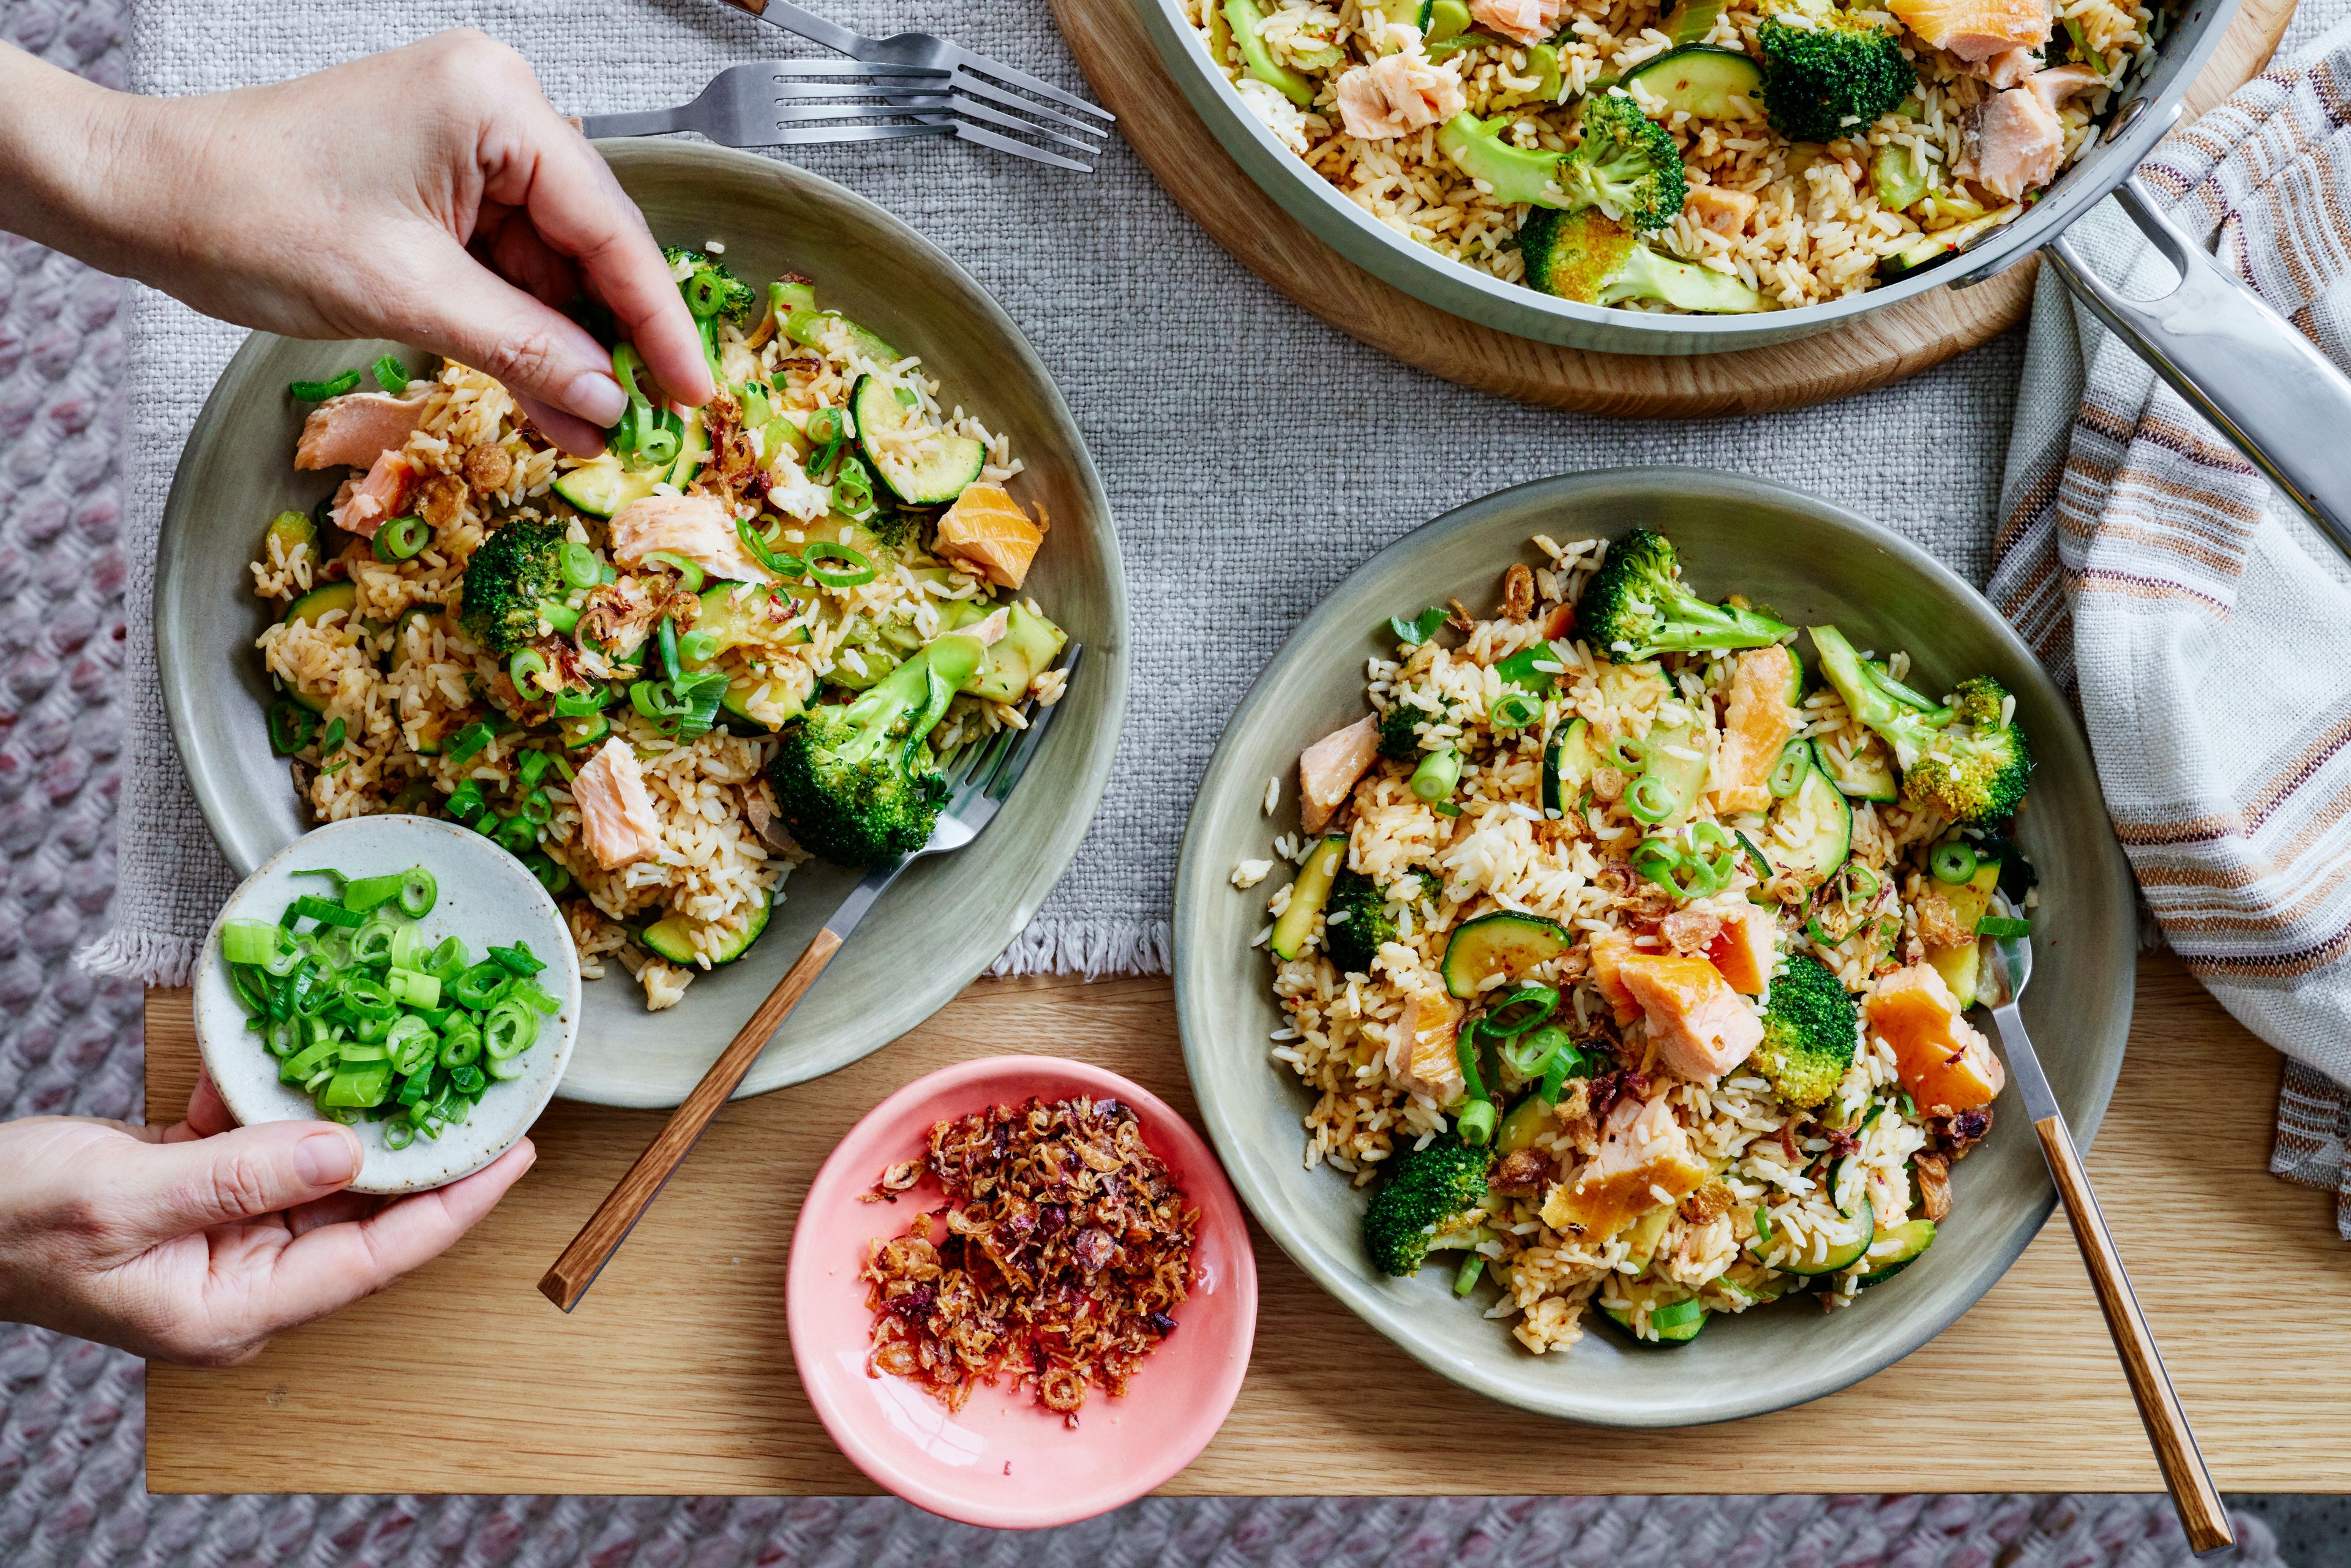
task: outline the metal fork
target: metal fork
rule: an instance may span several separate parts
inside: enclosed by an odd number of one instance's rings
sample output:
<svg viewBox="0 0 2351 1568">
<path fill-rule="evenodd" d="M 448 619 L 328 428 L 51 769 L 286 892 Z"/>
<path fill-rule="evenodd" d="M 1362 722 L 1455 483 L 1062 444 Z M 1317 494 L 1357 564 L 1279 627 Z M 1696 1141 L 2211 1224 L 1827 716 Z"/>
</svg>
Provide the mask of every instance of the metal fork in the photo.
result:
<svg viewBox="0 0 2351 1568">
<path fill-rule="evenodd" d="M 843 943 L 888 887 L 916 860 L 965 848 L 992 821 L 1040 748 L 1060 707 L 1030 703 L 1021 711 L 1030 718 L 1027 729 L 1006 729 L 950 761 L 950 793 L 928 841 L 916 852 L 875 866 L 852 889 L 800 956 L 539 1281 L 540 1291 L 568 1313 L 580 1300 L 725 1103 L 782 1022 L 825 969 Z M 1067 682 L 1074 676 L 1084 649 L 1073 642 L 1057 665 Z"/>
<path fill-rule="evenodd" d="M 2235 1543 L 2226 1510 L 2206 1467 L 2103 1217 L 2065 1120 L 2023 1023 L 2018 1001 L 2032 973 L 2030 937 L 1994 938 L 1984 973 L 1991 987 L 1985 1002 L 2074 1234 L 2131 1390 L 2191 1548 L 2199 1557 L 2213 1554 Z"/>
<path fill-rule="evenodd" d="M 580 129 L 590 137 L 650 135 L 689 130 L 724 146 L 759 147 L 950 136 L 1050 165 L 1084 172 L 1092 165 L 1036 143 L 1051 143 L 1088 154 L 1098 152 L 1106 126 L 1075 118 L 978 81 L 951 66 L 811 59 L 747 63 L 720 71 L 691 102 L 660 110 L 583 116 Z M 1030 118 L 1008 112 L 997 104 L 1010 104 Z"/>
</svg>

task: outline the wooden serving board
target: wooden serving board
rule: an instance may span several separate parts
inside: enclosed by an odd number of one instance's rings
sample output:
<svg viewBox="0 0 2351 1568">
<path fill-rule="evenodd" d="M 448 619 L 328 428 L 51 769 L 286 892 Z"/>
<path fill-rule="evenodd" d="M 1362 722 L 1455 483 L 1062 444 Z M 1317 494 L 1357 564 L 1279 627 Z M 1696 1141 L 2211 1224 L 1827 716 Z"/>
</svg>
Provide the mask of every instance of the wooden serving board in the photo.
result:
<svg viewBox="0 0 2351 1568">
<path fill-rule="evenodd" d="M 1846 397 L 1917 373 L 2022 322 L 2029 307 L 2038 260 L 2031 258 L 1970 289 L 1937 288 L 1848 325 L 1790 343 L 1735 352 L 1682 357 L 1605 354 L 1542 343 L 1484 327 L 1426 304 L 1345 261 L 1262 192 L 1218 144 L 1165 68 L 1135 8 L 1153 0 L 1049 0 L 1056 23 L 1102 102 L 1120 117 L 1120 131 L 1165 189 L 1224 248 L 1294 303 L 1362 341 L 1447 380 L 1523 401 L 1610 416 L 1695 417 L 1761 413 Z M 2203 112 L 2263 68 L 2294 9 L 2295 0 L 2244 0 L 2220 47 L 2187 98 L 2190 116 Z"/>
<path fill-rule="evenodd" d="M 794 1213 L 818 1166 L 853 1120 L 893 1089 L 946 1063 L 1014 1050 L 1048 1050 L 1124 1072 L 1193 1116 L 1165 979 L 984 981 L 882 1053 L 823 1080 L 727 1107 L 578 1311 L 567 1318 L 538 1293 L 534 1281 L 661 1124 L 661 1115 L 557 1103 L 534 1130 L 541 1158 L 500 1207 L 449 1254 L 380 1296 L 281 1338 L 252 1364 L 221 1372 L 151 1365 L 147 1381 L 148 1484 L 155 1492 L 510 1492 L 826 1494 L 872 1490 L 814 1420 L 792 1368 L 781 1311 Z M 1429 1374 L 1349 1313 L 1259 1235 L 1261 1311 L 1252 1366 L 1230 1419 L 1169 1492 L 1259 1494 L 2153 1490 L 2159 1480 L 2077 1255 L 2061 1218 L 1970 1314 L 1905 1363 L 1817 1404 L 1704 1432 L 1619 1432 L 1556 1423 L 1490 1404 Z M 2328 1195 L 2284 1184 L 2265 1172 L 2280 1060 L 2234 1022 L 2168 957 L 2142 962 L 2129 1055 L 2088 1167 L 2218 1484 L 2226 1491 L 2351 1490 L 2339 1432 L 2351 1401 L 2351 1304 Z M 149 1118 L 176 1119 L 198 1071 L 186 992 L 153 993 L 148 1008 Z M 1465 1314 L 1463 1333 L 1500 1332 Z"/>
</svg>

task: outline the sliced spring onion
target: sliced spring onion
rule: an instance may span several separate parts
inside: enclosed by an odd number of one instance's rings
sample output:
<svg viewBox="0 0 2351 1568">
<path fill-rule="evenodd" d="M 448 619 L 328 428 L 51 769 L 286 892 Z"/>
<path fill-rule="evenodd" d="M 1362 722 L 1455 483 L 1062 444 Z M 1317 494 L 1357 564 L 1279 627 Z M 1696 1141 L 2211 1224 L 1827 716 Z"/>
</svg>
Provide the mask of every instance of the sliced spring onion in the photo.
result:
<svg viewBox="0 0 2351 1568">
<path fill-rule="evenodd" d="M 450 740 L 444 753 L 450 763 L 463 763 L 482 750 L 495 736 L 495 731 L 489 721 L 476 722 L 463 728 Z"/>
<path fill-rule="evenodd" d="M 454 1069 L 472 1062 L 479 1056 L 484 1047 L 484 1032 L 469 1024 L 462 1029 L 454 1029 L 444 1037 L 437 1058 L 441 1066 Z"/>
<path fill-rule="evenodd" d="M 549 663 L 545 653 L 534 647 L 525 647 L 516 651 L 509 658 L 509 674 L 517 692 L 525 701 L 534 701 L 546 691 Z"/>
<path fill-rule="evenodd" d="M 394 1000 L 404 1006 L 432 1009 L 439 1003 L 442 983 L 436 977 L 418 971 L 396 967 L 388 971 L 386 985 Z"/>
<path fill-rule="evenodd" d="M 544 853 L 536 852 L 523 857 L 526 865 L 550 894 L 559 895 L 570 886 L 571 879 L 568 869 Z"/>
<path fill-rule="evenodd" d="M 465 969 L 449 987 L 450 996 L 459 1006 L 475 1010 L 485 1009 L 493 1005 L 501 993 L 510 973 L 503 965 L 483 960 Z"/>
<path fill-rule="evenodd" d="M 1672 814 L 1677 804 L 1672 788 L 1663 778 L 1655 775 L 1644 774 L 1633 781 L 1624 797 L 1627 811 L 1637 820 L 1649 824 L 1660 823 Z"/>
<path fill-rule="evenodd" d="M 1793 795 L 1802 785 L 1812 766 L 1811 743 L 1802 739 L 1792 739 L 1784 746 L 1767 779 L 1767 789 L 1773 799 L 1785 799 Z"/>
<path fill-rule="evenodd" d="M 364 918 L 362 915 L 348 909 L 341 904 L 306 894 L 296 898 L 295 908 L 299 915 L 318 921 L 323 925 L 355 927 L 362 924 Z"/>
<path fill-rule="evenodd" d="M 1774 875 L 1773 869 L 1761 850 L 1744 831 L 1736 831 L 1735 836 L 1755 874 L 1760 880 L 1768 881 Z"/>
<path fill-rule="evenodd" d="M 319 748 L 322 757 L 330 755 L 341 747 L 348 733 L 346 723 L 342 718 L 337 717 L 329 724 L 319 741 Z"/>
<path fill-rule="evenodd" d="M 395 563 L 412 559 L 418 555 L 432 542 L 434 532 L 430 524 L 418 515 L 407 515 L 384 521 L 378 528 L 371 541 L 371 549 L 376 559 L 387 563 Z"/>
<path fill-rule="evenodd" d="M 378 912 L 350 935 L 350 956 L 353 961 L 363 964 L 388 963 L 392 938 L 398 924 L 398 918 L 388 912 Z"/>
<path fill-rule="evenodd" d="M 1611 736 L 1606 742 L 1606 748 L 1610 760 L 1622 770 L 1636 771 L 1646 764 L 1649 754 L 1647 741 L 1636 737 Z"/>
<path fill-rule="evenodd" d="M 2032 930 L 2032 922 L 2028 919 L 1986 914 L 1977 922 L 1976 932 L 1977 936 L 2003 940 L 2028 937 Z"/>
<path fill-rule="evenodd" d="M 398 901 L 402 911 L 412 919 L 421 919 L 431 912 L 438 900 L 437 880 L 429 869 L 418 864 L 402 874 Z"/>
<path fill-rule="evenodd" d="M 586 544 L 573 540 L 564 542 L 559 553 L 559 568 L 563 580 L 570 589 L 582 590 L 596 587 L 600 581 L 601 563 L 594 550 Z"/>
<path fill-rule="evenodd" d="M 1453 1293 L 1458 1297 L 1466 1297 L 1473 1291 L 1482 1274 L 1486 1260 L 1481 1254 L 1472 1253 L 1459 1267 L 1452 1286 Z"/>
<path fill-rule="evenodd" d="M 642 559 L 644 564 L 664 567 L 677 573 L 686 592 L 698 594 L 704 586 L 705 573 L 700 564 L 676 552 L 666 550 L 653 550 L 645 553 Z"/>
<path fill-rule="evenodd" d="M 1547 1021 L 1560 1006 L 1560 992 L 1552 987 L 1527 985 L 1495 1004 L 1483 1018 L 1480 1024 L 1487 1036 L 1502 1040 L 1520 1035 Z"/>
<path fill-rule="evenodd" d="M 1935 879 L 1948 884 L 1966 883 L 1974 876 L 1980 865 L 1980 859 L 1975 850 L 1966 842 L 1954 840 L 1937 845 L 1929 854 L 1928 866 Z"/>
<path fill-rule="evenodd" d="M 576 632 L 582 614 L 581 611 L 554 600 L 541 600 L 537 606 L 541 618 L 549 626 L 553 633 L 559 636 L 570 636 Z"/>
<path fill-rule="evenodd" d="M 677 636 L 674 620 L 664 615 L 657 624 L 656 642 L 661 665 L 665 674 L 674 677 L 680 672 Z"/>
<path fill-rule="evenodd" d="M 510 947 L 491 946 L 487 950 L 487 957 L 513 974 L 524 977 L 533 977 L 546 969 L 546 964 L 538 958 L 525 941 L 518 941 Z"/>
<path fill-rule="evenodd" d="M 522 753 L 517 759 L 516 772 L 517 788 L 526 791 L 537 789 L 552 761 L 551 754 L 544 751 L 532 750 Z"/>
<path fill-rule="evenodd" d="M 1498 728 L 1522 728 L 1533 723 L 1541 715 L 1541 706 L 1534 697 L 1523 693 L 1507 693 L 1493 705 L 1489 716 L 1492 724 Z"/>
<path fill-rule="evenodd" d="M 872 581 L 878 573 L 871 559 L 851 546 L 831 541 L 815 540 L 807 545 L 803 552 L 808 575 L 824 586 L 838 589 L 856 587 Z M 820 564 L 829 561 L 843 563 L 836 567 Z"/>
<path fill-rule="evenodd" d="M 721 639 L 716 632 L 705 630 L 696 630 L 684 634 L 678 639 L 680 657 L 689 665 L 707 664 L 718 651 Z"/>
<path fill-rule="evenodd" d="M 1457 750 L 1447 748 L 1425 756 L 1409 779 L 1409 787 L 1416 797 L 1426 802 L 1440 802 L 1447 800 L 1458 783 L 1461 768 L 1461 759 Z"/>
<path fill-rule="evenodd" d="M 426 940 L 420 927 L 411 924 L 402 925 L 394 934 L 388 954 L 389 959 L 394 969 L 423 970 L 428 952 Z"/>
<path fill-rule="evenodd" d="M 350 880 L 346 883 L 341 894 L 341 908 L 361 915 L 369 915 L 398 896 L 403 880 L 399 873 Z M 356 925 L 360 922 L 351 921 L 346 924 Z"/>
<path fill-rule="evenodd" d="M 275 958 L 288 945 L 286 932 L 280 925 L 266 921 L 239 919 L 224 922 L 221 931 L 221 943 L 224 958 L 232 966 L 261 966 Z"/>
<path fill-rule="evenodd" d="M 752 518 L 737 519 L 737 528 L 738 538 L 752 556 L 768 571 L 785 580 L 797 579 L 807 574 L 807 563 L 799 557 L 787 552 L 780 552 L 771 547 Z"/>
<path fill-rule="evenodd" d="M 540 1027 L 538 1018 L 529 1006 L 518 1000 L 509 998 L 498 1002 L 486 1015 L 482 1030 L 483 1050 L 493 1060 L 504 1060 L 528 1049 L 535 1040 Z"/>
<path fill-rule="evenodd" d="M 559 717 L 572 718 L 590 717 L 599 713 L 609 700 L 609 693 L 604 687 L 568 688 L 555 694 L 554 709 Z"/>
<path fill-rule="evenodd" d="M 280 756 L 294 755 L 308 745 L 315 731 L 316 716 L 310 710 L 292 701 L 280 699 L 269 706 L 266 716 L 267 732 L 273 752 Z"/>
<path fill-rule="evenodd" d="M 811 443 L 822 446 L 838 443 L 846 437 L 844 413 L 837 408 L 820 408 L 807 418 L 805 432 Z"/>
<path fill-rule="evenodd" d="M 1465 1105 L 1457 1118 L 1457 1134 L 1462 1143 L 1473 1147 L 1484 1146 L 1491 1141 L 1499 1119 L 1495 1106 L 1490 1100 L 1475 1100 Z"/>
<path fill-rule="evenodd" d="M 352 392 L 360 383 L 362 372 L 354 368 L 325 382 L 294 382 L 289 384 L 289 393 L 295 401 L 319 402 Z"/>
<path fill-rule="evenodd" d="M 371 368 L 372 376 L 384 392 L 395 397 L 404 394 L 412 380 L 397 357 L 390 352 L 379 357 Z"/>
<path fill-rule="evenodd" d="M 413 1142 L 416 1133 L 414 1124 L 402 1119 L 395 1119 L 386 1123 L 383 1128 L 382 1136 L 386 1148 L 395 1151 L 405 1149 Z"/>
</svg>

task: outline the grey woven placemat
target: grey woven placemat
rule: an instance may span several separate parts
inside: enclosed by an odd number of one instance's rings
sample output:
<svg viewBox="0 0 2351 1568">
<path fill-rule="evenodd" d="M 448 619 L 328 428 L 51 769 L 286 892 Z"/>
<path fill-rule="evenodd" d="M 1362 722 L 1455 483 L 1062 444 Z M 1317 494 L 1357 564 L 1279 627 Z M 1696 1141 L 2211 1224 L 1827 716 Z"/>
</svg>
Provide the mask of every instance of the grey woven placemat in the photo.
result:
<svg viewBox="0 0 2351 1568">
<path fill-rule="evenodd" d="M 1766 418 L 1698 423 L 1600 420 L 1514 404 L 1450 385 L 1387 360 L 1292 308 L 1216 247 L 1118 144 L 1092 178 L 1064 174 L 958 142 L 926 141 L 872 151 L 803 148 L 799 161 L 870 195 L 944 246 L 1003 301 L 1059 380 L 1104 473 L 1126 552 L 1136 657 L 1126 734 L 1101 812 L 1075 862 L 1008 963 L 1016 968 L 1164 969 L 1174 863 L 1184 816 L 1226 715 L 1290 628 L 1353 567 L 1421 520 L 1492 489 L 1560 471 L 1629 463 L 1685 462 L 1756 473 L 1813 489 L 1901 529 L 1980 580 L 2020 361 L 2010 339 L 1907 382 L 1836 405 Z M 292 74 L 465 21 L 520 47 L 560 107 L 623 110 L 686 99 L 722 65 L 808 47 L 710 0 L 585 0 L 553 7 L 515 0 L 376 0 L 363 8 L 238 0 L 197 5 L 133 5 L 132 74 L 142 88 L 179 94 Z M 133 732 L 120 926 L 101 956 L 114 970 L 151 980 L 179 977 L 229 885 L 159 726 Z M 153 654 L 145 639 L 147 541 L 187 425 L 240 335 L 144 293 L 133 306 L 131 689 L 141 707 L 154 701 Z M 1082 84 L 1040 4 L 972 8 L 944 0 L 831 0 L 830 14 L 872 33 L 927 26 L 1070 84 Z"/>
</svg>

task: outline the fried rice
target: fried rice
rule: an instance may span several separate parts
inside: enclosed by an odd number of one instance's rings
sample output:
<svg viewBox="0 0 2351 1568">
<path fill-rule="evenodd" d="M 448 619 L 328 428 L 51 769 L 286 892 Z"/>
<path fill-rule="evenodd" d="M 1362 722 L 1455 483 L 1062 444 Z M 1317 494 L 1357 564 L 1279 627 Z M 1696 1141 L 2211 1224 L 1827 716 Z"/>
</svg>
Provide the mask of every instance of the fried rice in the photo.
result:
<svg viewBox="0 0 2351 1568">
<path fill-rule="evenodd" d="M 1457 1249 L 1458 1293 L 1495 1281 L 1482 1309 L 1536 1354 L 1574 1344 L 1594 1302 L 1644 1341 L 1687 1339 L 1707 1321 L 1806 1290 L 1832 1312 L 1907 1267 L 1950 1209 L 1949 1166 L 1987 1132 L 2000 1067 L 1959 1015 L 1972 991 L 1979 916 L 2018 852 L 1988 823 L 1962 823 L 1882 788 L 1855 798 L 1819 779 L 1757 810 L 1720 810 L 1742 664 L 1784 651 L 1709 652 L 1613 664 L 1576 633 L 1576 604 L 1610 546 L 1536 538 L 1541 564 L 1511 569 L 1501 611 L 1473 620 L 1456 601 L 1446 631 L 1395 623 L 1415 636 L 1369 661 L 1365 694 L 1375 716 L 1338 734 L 1363 742 L 1341 770 L 1328 826 L 1313 822 L 1321 745 L 1301 759 L 1301 807 L 1312 831 L 1286 833 L 1231 874 L 1237 889 L 1276 882 L 1256 944 L 1272 947 L 1272 988 L 1286 1016 L 1270 1055 L 1310 1092 L 1301 1157 L 1365 1187 L 1423 1153 L 1467 1142 L 1480 1025 L 1523 988 L 1558 993 L 1551 1022 L 1573 1041 L 1572 1075 L 1541 1085 L 1501 1051 L 1484 1082 L 1495 1105 L 1518 1102 L 1493 1136 L 1491 1171 L 1458 1212 L 1407 1250 Z M 1849 997 L 1844 1064 L 1816 1103 L 1802 1103 L 1748 1040 L 1798 963 L 1818 962 Z M 1834 688 L 1790 705 L 1785 755 L 1811 756 L 1841 779 L 1884 749 Z M 1710 1071 L 1677 1069 L 1687 1018 L 1670 996 L 1626 993 L 1625 966 L 1656 959 L 1704 981 L 1731 1047 Z M 1461 981 L 1452 968 L 1463 927 L 1504 915 L 1531 916 L 1557 937 L 1541 962 Z M 1896 1005 L 1896 994 L 1950 1001 L 1948 1043 L 1962 1044 L 1991 1092 L 1951 1093 Z M 1636 811 L 1631 760 L 1646 747 L 1703 763 L 1702 789 L 1662 822 Z M 1712 836 L 1735 843 L 1710 888 L 1663 882 L 1641 871 L 1644 841 Z M 1583 790 L 1546 804 L 1546 757 L 1580 720 L 1604 760 Z M 1516 685 L 1496 668 L 1512 656 L 1552 679 L 1537 713 L 1503 707 Z M 1849 854 L 1831 869 L 1802 853 L 1836 811 L 1850 812 Z M 1318 846 L 1342 844 L 1331 863 L 1376 897 L 1345 905 L 1315 864 Z M 1587 1197 L 1631 1164 L 1634 1191 L 1615 1213 L 1594 1220 Z M 1727 934 L 1769 932 L 1759 975 L 1739 979 Z M 1458 781 L 1438 800 L 1413 788 L 1432 757 L 1458 758 Z M 1377 942 L 1357 935 L 1334 962 L 1334 919 L 1384 921 Z M 1875 667 L 1896 685 L 1910 672 L 1898 651 Z M 1406 741 L 1370 755 L 1372 724 Z"/>
</svg>

